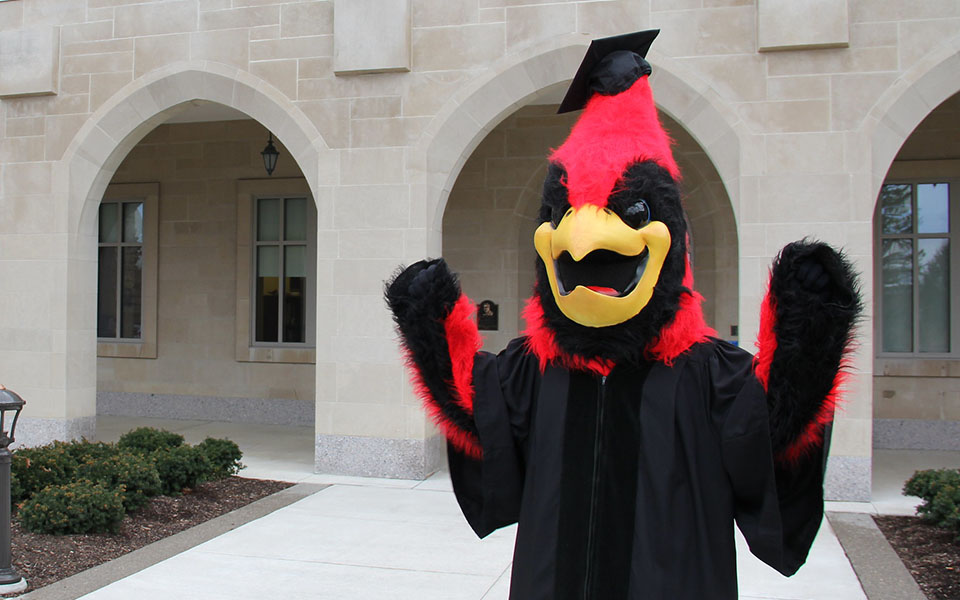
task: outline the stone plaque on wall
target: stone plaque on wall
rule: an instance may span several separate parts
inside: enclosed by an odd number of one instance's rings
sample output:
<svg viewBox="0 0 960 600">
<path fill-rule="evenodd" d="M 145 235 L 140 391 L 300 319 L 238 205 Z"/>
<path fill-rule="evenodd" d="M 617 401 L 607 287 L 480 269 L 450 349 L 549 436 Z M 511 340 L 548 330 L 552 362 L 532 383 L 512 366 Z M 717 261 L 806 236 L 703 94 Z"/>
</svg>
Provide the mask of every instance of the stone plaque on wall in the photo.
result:
<svg viewBox="0 0 960 600">
<path fill-rule="evenodd" d="M 498 320 L 498 305 L 491 300 L 484 300 L 477 305 L 477 321 L 478 329 L 482 331 L 494 331 L 499 329 Z"/>
<path fill-rule="evenodd" d="M 0 31 L 0 98 L 20 96 L 41 95 L 50 95 L 58 93 L 59 53 L 59 28 L 50 26 L 37 27 Z"/>
<path fill-rule="evenodd" d="M 339 75 L 410 70 L 411 21 L 410 0 L 334 0 L 334 72 Z"/>
<path fill-rule="evenodd" d="M 847 0 L 758 0 L 757 8 L 758 46 L 759 51 L 792 50 L 849 46 L 849 25 Z"/>
</svg>

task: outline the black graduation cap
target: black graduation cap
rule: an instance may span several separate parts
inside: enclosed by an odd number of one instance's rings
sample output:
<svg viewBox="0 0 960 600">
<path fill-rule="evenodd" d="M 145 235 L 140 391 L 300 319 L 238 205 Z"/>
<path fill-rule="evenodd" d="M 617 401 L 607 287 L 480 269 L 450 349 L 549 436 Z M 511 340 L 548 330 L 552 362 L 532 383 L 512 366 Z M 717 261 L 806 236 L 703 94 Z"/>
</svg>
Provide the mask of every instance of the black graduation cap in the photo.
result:
<svg viewBox="0 0 960 600">
<path fill-rule="evenodd" d="M 650 66 L 644 59 L 652 43 L 659 33 L 659 28 L 593 40 L 588 48 L 584 58 L 558 110 L 558 114 L 578 110 L 584 107 L 594 92 L 612 94 L 628 89 L 639 76 L 650 73 Z"/>
</svg>

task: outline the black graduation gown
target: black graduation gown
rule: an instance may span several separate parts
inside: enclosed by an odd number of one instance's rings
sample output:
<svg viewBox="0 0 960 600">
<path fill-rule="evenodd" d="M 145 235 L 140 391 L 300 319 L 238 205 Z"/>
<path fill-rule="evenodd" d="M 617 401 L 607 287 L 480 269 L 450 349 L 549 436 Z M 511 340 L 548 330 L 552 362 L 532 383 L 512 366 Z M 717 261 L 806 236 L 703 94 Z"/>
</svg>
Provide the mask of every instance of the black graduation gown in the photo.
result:
<svg viewBox="0 0 960 600">
<path fill-rule="evenodd" d="M 449 448 L 451 478 L 463 513 L 480 538 L 499 528 L 519 521 L 510 596 L 514 600 L 600 599 L 737 599 L 734 519 L 756 556 L 787 576 L 801 566 L 822 520 L 822 449 L 788 468 L 775 465 L 771 450 L 765 391 L 753 374 L 751 354 L 724 342 L 697 344 L 670 366 L 660 363 L 615 367 L 607 377 L 550 366 L 541 373 L 537 359 L 518 338 L 497 356 L 479 352 L 474 365 L 474 413 L 484 458 L 478 462 Z"/>
</svg>

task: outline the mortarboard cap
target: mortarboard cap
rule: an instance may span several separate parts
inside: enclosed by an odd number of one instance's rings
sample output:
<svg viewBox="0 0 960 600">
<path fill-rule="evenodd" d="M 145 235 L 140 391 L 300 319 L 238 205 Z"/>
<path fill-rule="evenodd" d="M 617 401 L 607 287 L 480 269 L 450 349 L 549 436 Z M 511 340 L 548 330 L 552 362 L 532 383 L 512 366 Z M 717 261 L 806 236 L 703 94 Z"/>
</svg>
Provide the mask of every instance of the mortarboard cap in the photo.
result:
<svg viewBox="0 0 960 600">
<path fill-rule="evenodd" d="M 584 58 L 558 110 L 558 114 L 578 110 L 585 107 L 594 92 L 609 94 L 625 90 L 642 75 L 651 73 L 649 64 L 643 59 L 660 30 L 654 29 L 593 40 L 588 48 Z"/>
</svg>

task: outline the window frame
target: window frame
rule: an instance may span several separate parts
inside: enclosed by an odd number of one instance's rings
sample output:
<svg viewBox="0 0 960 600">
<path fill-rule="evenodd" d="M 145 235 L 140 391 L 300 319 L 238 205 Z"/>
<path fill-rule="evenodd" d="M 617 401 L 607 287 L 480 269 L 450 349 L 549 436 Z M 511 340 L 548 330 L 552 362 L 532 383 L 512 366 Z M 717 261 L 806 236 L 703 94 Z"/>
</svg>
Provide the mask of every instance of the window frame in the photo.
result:
<svg viewBox="0 0 960 600">
<path fill-rule="evenodd" d="M 237 269 L 236 338 L 235 359 L 241 362 L 311 363 L 316 362 L 317 248 L 317 216 L 316 205 L 306 180 L 302 178 L 273 178 L 269 179 L 245 179 L 237 181 Z M 259 245 L 256 238 L 256 214 L 257 200 L 264 198 L 286 198 L 302 197 L 307 199 L 307 250 L 306 323 L 305 342 L 259 342 L 255 340 L 256 298 L 256 250 Z M 283 241 L 276 243 L 283 249 Z"/>
<path fill-rule="evenodd" d="M 142 248 L 143 264 L 141 275 L 141 338 L 115 338 L 97 337 L 97 355 L 101 357 L 126 358 L 157 358 L 157 279 L 158 273 L 159 183 L 127 183 L 109 184 L 100 203 L 110 203 L 139 202 L 143 204 L 143 242 L 139 244 Z M 95 243 L 99 249 L 99 205 Z M 134 244 L 121 242 L 109 245 L 120 248 Z M 96 262 L 99 277 L 99 258 Z M 119 216 L 122 222 L 122 209 Z"/>
<path fill-rule="evenodd" d="M 916 207 L 916 185 L 946 182 L 949 186 L 948 206 L 950 231 L 946 233 L 916 233 L 918 214 L 913 212 L 913 231 L 908 234 L 883 234 L 882 229 L 882 217 L 880 211 L 879 192 L 876 201 L 873 226 L 874 238 L 874 292 L 875 314 L 874 325 L 875 355 L 878 360 L 891 362 L 878 364 L 877 373 L 889 371 L 897 361 L 950 360 L 960 359 L 960 293 L 952 292 L 960 279 L 960 177 L 956 173 L 960 172 L 960 161 L 910 161 L 924 164 L 894 165 L 880 186 L 911 184 L 913 202 Z M 919 307 L 918 262 L 917 241 L 923 239 L 935 239 L 948 238 L 950 246 L 950 280 L 949 317 L 950 323 L 949 352 L 923 352 L 919 350 Z M 912 352 L 884 352 L 883 347 L 883 297 L 882 246 L 884 239 L 913 239 L 914 245 L 912 255 L 913 298 L 912 323 Z M 939 163 L 951 163 L 946 166 Z"/>
</svg>

